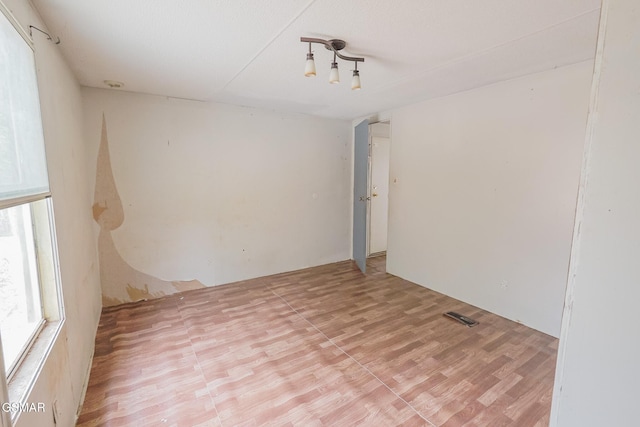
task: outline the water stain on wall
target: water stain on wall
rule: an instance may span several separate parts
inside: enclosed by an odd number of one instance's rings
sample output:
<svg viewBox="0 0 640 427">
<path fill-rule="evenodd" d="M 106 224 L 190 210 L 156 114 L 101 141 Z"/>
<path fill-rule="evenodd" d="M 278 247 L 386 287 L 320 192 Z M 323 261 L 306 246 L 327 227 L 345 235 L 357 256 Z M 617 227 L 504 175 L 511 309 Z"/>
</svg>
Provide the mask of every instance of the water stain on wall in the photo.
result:
<svg viewBox="0 0 640 427">
<path fill-rule="evenodd" d="M 111 232 L 121 226 L 125 219 L 123 207 L 115 182 L 112 171 L 109 151 L 106 119 L 103 114 L 101 137 L 97 161 L 96 180 L 94 195 L 93 218 L 100 227 L 98 242 L 103 305 L 108 306 L 129 302 L 155 298 L 174 293 L 205 287 L 202 283 L 196 280 L 186 281 L 166 281 L 140 271 L 130 266 L 119 254 L 113 240 Z"/>
</svg>

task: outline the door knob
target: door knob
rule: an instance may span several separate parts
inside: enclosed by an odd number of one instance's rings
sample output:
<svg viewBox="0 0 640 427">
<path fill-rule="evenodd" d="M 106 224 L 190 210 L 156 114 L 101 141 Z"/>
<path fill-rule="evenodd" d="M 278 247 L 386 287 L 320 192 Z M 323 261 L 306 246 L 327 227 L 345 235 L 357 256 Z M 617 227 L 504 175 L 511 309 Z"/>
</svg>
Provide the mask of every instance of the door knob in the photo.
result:
<svg viewBox="0 0 640 427">
<path fill-rule="evenodd" d="M 373 193 L 372 195 L 373 197 L 377 197 L 379 195 L 377 193 Z"/>
</svg>

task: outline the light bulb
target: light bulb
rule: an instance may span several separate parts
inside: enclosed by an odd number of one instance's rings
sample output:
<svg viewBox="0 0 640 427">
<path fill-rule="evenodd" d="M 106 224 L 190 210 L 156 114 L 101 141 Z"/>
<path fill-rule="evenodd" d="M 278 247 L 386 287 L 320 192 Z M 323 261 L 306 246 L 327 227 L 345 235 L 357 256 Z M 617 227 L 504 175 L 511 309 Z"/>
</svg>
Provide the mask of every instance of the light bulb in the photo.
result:
<svg viewBox="0 0 640 427">
<path fill-rule="evenodd" d="M 315 77 L 316 75 L 316 71 L 313 53 L 307 53 L 307 58 L 305 68 L 305 76 L 308 77 Z"/>
<path fill-rule="evenodd" d="M 360 90 L 361 88 L 360 78 L 359 74 L 359 70 L 354 70 L 353 73 L 351 85 L 351 89 L 354 90 Z"/>
<path fill-rule="evenodd" d="M 329 83 L 333 84 L 337 84 L 340 82 L 339 75 L 338 67 L 336 62 L 332 62 L 331 67 L 329 78 Z"/>
</svg>

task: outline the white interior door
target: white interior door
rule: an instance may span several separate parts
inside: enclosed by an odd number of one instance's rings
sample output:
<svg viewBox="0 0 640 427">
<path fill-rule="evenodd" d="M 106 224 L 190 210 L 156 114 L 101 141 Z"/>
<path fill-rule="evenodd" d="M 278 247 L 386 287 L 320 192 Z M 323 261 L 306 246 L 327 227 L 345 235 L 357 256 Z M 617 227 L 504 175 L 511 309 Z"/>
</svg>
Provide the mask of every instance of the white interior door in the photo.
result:
<svg viewBox="0 0 640 427">
<path fill-rule="evenodd" d="M 382 137 L 372 137 L 371 142 L 370 190 L 369 188 L 370 202 L 369 233 L 369 255 L 386 251 L 387 247 L 388 198 L 389 190 L 389 169 L 390 139 Z"/>
</svg>

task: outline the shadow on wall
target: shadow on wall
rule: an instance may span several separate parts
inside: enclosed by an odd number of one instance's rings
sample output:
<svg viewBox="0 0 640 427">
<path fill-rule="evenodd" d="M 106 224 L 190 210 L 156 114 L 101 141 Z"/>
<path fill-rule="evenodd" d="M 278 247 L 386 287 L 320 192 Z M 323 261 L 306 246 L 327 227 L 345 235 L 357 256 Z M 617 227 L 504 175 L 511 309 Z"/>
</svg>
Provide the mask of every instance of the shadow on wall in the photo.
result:
<svg viewBox="0 0 640 427">
<path fill-rule="evenodd" d="M 121 200 L 116 187 L 111 166 L 108 143 L 106 119 L 103 114 L 101 138 L 97 161 L 96 182 L 94 196 L 93 217 L 100 227 L 98 245 L 103 306 L 109 306 L 146 299 L 156 298 L 178 292 L 205 287 L 202 283 L 196 280 L 186 281 L 165 281 L 137 270 L 130 266 L 119 254 L 114 244 L 111 232 L 121 226 L 124 221 L 124 212 Z"/>
</svg>

